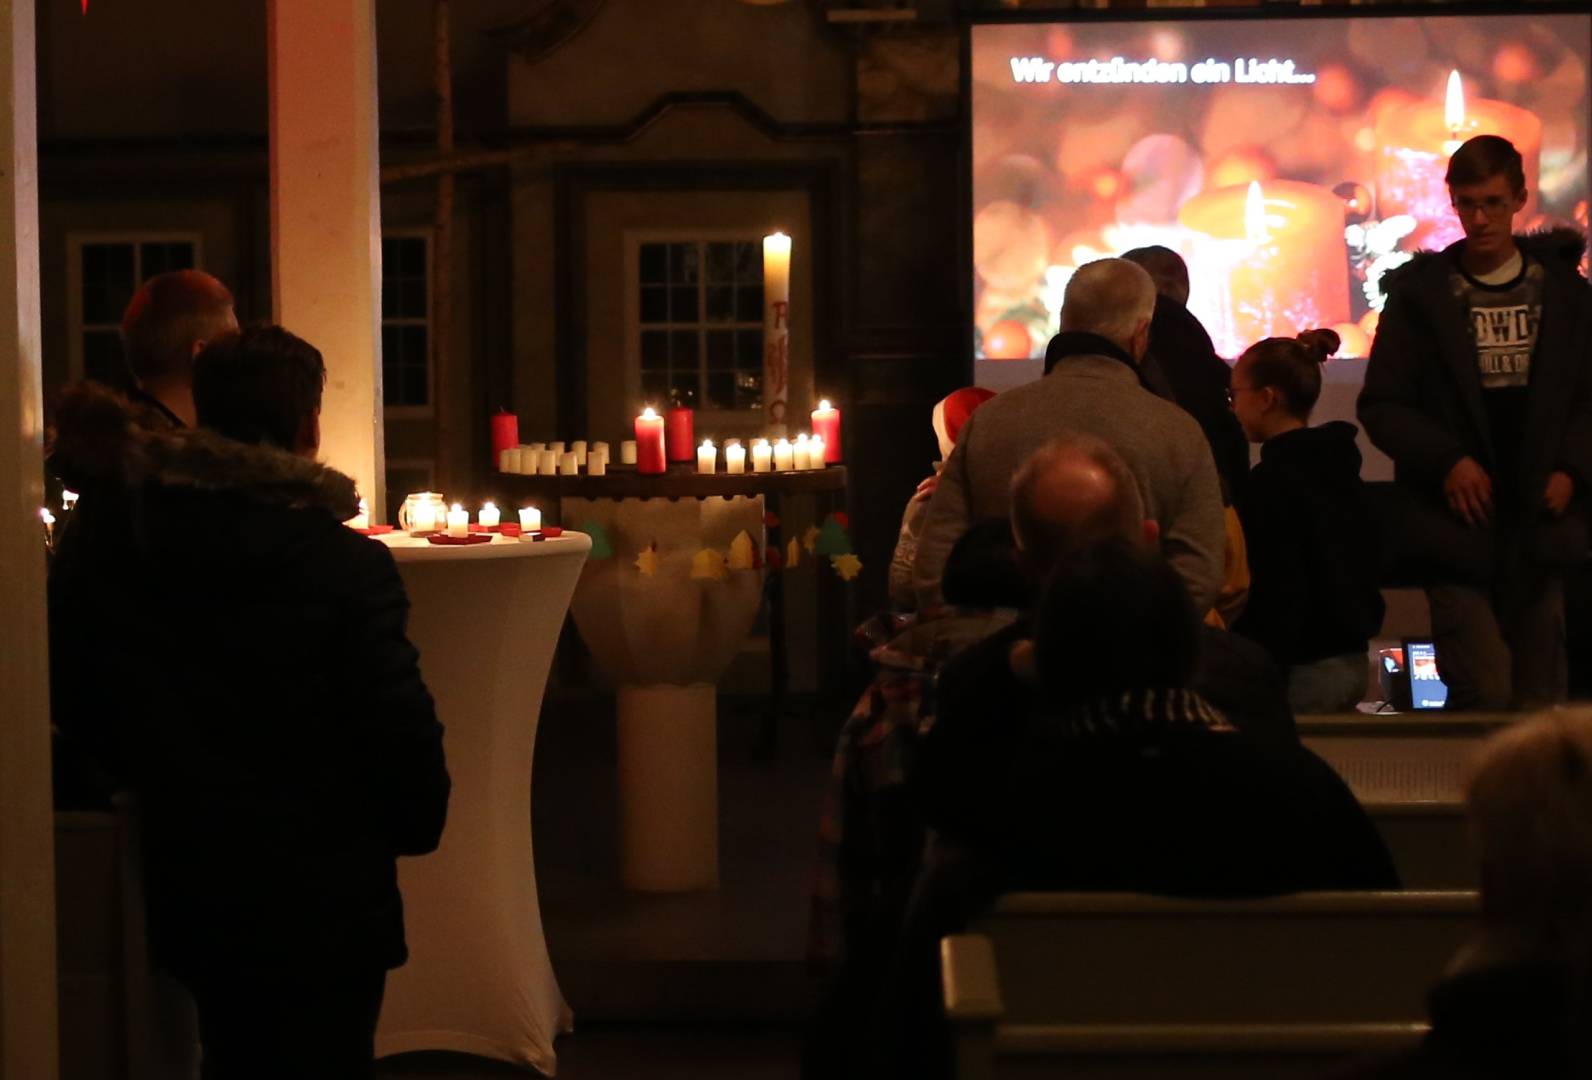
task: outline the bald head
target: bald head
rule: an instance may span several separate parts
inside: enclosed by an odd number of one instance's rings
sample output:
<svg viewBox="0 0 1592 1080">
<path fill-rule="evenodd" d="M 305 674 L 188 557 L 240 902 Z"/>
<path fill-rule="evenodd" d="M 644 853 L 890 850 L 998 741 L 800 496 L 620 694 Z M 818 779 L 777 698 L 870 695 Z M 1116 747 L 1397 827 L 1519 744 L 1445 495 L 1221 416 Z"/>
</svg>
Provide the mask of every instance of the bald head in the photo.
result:
<svg viewBox="0 0 1592 1080">
<path fill-rule="evenodd" d="M 1123 252 L 1121 258 L 1141 266 L 1151 277 L 1159 294 L 1167 296 L 1182 304 L 1187 305 L 1190 287 L 1187 265 L 1180 255 L 1163 245 L 1152 245 Z"/>
<path fill-rule="evenodd" d="M 1012 527 L 1023 565 L 1030 573 L 1041 577 L 1066 556 L 1095 549 L 1111 541 L 1141 542 L 1145 536 L 1142 499 L 1135 478 L 1124 460 L 1102 440 L 1088 435 L 1072 434 L 1052 440 L 1027 459 L 1014 476 L 1011 489 Z"/>
<path fill-rule="evenodd" d="M 237 327 L 232 294 L 219 280 L 199 270 L 181 270 L 153 276 L 136 291 L 125 311 L 120 329 L 129 371 L 142 384 L 191 381 L 193 358 L 203 344 Z"/>
<path fill-rule="evenodd" d="M 1084 265 L 1075 272 L 1066 288 L 1060 318 L 1060 330 L 1096 333 L 1123 348 L 1136 358 L 1142 356 L 1148 337 L 1148 327 L 1154 308 L 1156 289 L 1151 276 L 1141 267 L 1124 259 L 1102 259 Z"/>
</svg>

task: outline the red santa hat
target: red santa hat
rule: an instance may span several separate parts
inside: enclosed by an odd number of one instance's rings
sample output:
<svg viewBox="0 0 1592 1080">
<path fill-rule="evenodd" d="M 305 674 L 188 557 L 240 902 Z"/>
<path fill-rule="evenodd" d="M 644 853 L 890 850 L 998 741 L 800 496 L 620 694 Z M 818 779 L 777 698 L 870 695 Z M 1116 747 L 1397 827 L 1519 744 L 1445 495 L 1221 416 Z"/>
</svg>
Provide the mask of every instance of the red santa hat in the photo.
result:
<svg viewBox="0 0 1592 1080">
<path fill-rule="evenodd" d="M 978 407 L 995 396 L 995 392 L 981 387 L 967 387 L 955 391 L 939 402 L 934 408 L 932 418 L 933 427 L 939 440 L 942 458 L 948 458 L 966 421 Z"/>
</svg>

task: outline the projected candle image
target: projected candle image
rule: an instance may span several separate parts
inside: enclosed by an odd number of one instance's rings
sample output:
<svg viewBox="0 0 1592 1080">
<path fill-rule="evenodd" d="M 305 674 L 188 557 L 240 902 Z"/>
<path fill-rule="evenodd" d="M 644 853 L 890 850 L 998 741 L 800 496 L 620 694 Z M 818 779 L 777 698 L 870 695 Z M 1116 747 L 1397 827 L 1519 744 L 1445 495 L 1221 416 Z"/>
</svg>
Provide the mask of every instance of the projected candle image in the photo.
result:
<svg viewBox="0 0 1592 1080">
<path fill-rule="evenodd" d="M 1449 157 L 1467 138 L 1494 133 L 1512 141 L 1522 155 L 1529 199 L 1514 228 L 1587 227 L 1591 15 L 1584 14 L 1464 14 L 1397 17 L 1326 14 L 1292 18 L 1136 20 L 974 25 L 971 32 L 972 270 L 975 382 L 998 389 L 1037 377 L 1071 274 L 1087 261 L 1150 245 L 1170 247 L 1188 263 L 1191 308 L 1229 360 L 1260 338 L 1332 326 L 1346 343 L 1341 356 L 1364 359 L 1386 296 L 1382 278 L 1422 250 L 1438 250 L 1463 236 L 1443 183 Z"/>
</svg>

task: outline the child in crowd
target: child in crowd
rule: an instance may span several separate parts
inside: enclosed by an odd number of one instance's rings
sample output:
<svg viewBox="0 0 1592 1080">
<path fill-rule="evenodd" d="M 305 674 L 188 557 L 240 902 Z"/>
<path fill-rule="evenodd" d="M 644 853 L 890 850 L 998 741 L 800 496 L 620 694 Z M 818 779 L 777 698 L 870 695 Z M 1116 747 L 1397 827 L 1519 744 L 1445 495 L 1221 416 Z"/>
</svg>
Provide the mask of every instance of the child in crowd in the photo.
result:
<svg viewBox="0 0 1592 1080">
<path fill-rule="evenodd" d="M 966 387 L 953 392 L 935 405 L 931 420 L 938 442 L 941 456 L 934 473 L 923 481 L 907 504 L 889 571 L 888 582 L 891 607 L 899 611 L 910 611 L 916 606 L 912 580 L 912 570 L 917 551 L 918 537 L 926 517 L 930 501 L 938 481 L 938 467 L 950 456 L 962 427 L 976 409 L 995 395 L 993 391 L 978 387 Z"/>
<path fill-rule="evenodd" d="M 1307 423 L 1321 391 L 1321 364 L 1338 349 L 1339 338 L 1330 330 L 1311 330 L 1295 339 L 1267 338 L 1244 351 L 1234 368 L 1229 399 L 1249 441 L 1261 445 L 1260 457 L 1237 501 L 1247 543 L 1251 582 L 1247 608 L 1233 629 L 1263 645 L 1288 672 L 1290 702 L 1296 714 L 1348 711 L 1364 698 L 1368 684 L 1368 639 L 1379 630 L 1385 607 L 1377 585 L 1376 529 L 1367 506 L 1354 425 L 1336 420 L 1313 428 Z"/>
</svg>

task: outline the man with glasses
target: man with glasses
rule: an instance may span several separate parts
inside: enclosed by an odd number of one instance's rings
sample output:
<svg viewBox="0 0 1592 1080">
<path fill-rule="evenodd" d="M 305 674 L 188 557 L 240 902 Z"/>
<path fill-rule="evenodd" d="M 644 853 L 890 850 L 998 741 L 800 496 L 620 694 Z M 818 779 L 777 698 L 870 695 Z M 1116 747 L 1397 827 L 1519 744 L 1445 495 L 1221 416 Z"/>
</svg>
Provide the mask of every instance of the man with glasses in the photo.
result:
<svg viewBox="0 0 1592 1080">
<path fill-rule="evenodd" d="M 1358 403 L 1359 418 L 1370 439 L 1394 460 L 1407 536 L 1391 538 L 1423 569 L 1443 678 L 1450 684 L 1450 708 L 1532 707 L 1563 700 L 1567 693 L 1562 573 L 1587 557 L 1587 534 L 1581 511 L 1592 474 L 1592 297 L 1579 270 L 1586 238 L 1570 229 L 1516 236 L 1511 223 L 1528 201 L 1521 155 L 1507 139 L 1485 134 L 1468 140 L 1451 156 L 1445 182 L 1465 237 L 1440 253 L 1424 252 L 1383 280 L 1387 295 Z"/>
</svg>

